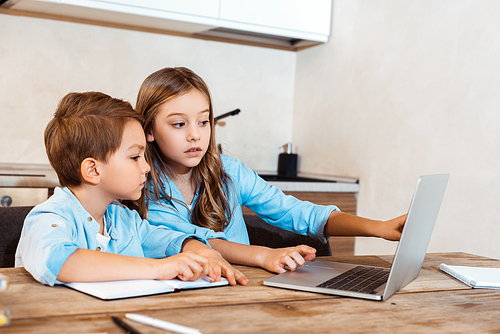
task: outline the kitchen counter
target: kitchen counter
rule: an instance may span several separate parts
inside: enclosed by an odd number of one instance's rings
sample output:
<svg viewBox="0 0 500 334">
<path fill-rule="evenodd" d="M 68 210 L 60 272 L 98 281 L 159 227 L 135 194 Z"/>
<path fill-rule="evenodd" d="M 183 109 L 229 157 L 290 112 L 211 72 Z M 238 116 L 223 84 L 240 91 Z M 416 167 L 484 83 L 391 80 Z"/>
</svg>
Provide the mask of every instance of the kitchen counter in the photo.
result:
<svg viewBox="0 0 500 334">
<path fill-rule="evenodd" d="M 258 171 L 257 173 L 270 184 L 279 187 L 282 191 L 291 192 L 349 192 L 355 193 L 359 192 L 359 179 L 354 178 L 335 176 L 329 176 L 304 173 L 300 173 L 295 177 L 284 177 L 278 176 L 276 172 L 272 172 Z"/>
<path fill-rule="evenodd" d="M 59 181 L 55 172 L 49 164 L 32 164 L 10 163 L 0 163 L 0 187 L 7 187 L 12 188 L 16 187 L 29 188 L 54 188 L 59 185 Z"/>
</svg>

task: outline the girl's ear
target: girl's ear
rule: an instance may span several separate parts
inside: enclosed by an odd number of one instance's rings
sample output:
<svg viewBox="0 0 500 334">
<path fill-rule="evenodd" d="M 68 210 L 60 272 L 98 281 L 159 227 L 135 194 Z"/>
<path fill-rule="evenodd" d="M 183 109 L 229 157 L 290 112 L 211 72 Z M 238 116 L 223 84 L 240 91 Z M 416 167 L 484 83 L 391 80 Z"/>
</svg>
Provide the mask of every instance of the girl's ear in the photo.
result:
<svg viewBox="0 0 500 334">
<path fill-rule="evenodd" d="M 92 158 L 87 158 L 82 161 L 81 166 L 81 174 L 84 181 L 89 183 L 93 185 L 95 185 L 99 184 L 100 180 L 100 175 L 98 171 L 97 172 L 97 167 L 98 163 L 96 159 Z"/>
</svg>

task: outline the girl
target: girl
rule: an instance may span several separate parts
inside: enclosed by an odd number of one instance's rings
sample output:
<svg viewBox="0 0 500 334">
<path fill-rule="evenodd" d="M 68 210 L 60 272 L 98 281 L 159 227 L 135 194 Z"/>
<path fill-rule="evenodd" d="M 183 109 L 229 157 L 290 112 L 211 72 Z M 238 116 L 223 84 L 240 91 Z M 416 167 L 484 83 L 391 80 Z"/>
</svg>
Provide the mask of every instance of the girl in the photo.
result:
<svg viewBox="0 0 500 334">
<path fill-rule="evenodd" d="M 147 141 L 146 158 L 152 167 L 145 196 L 139 203 L 139 212 L 153 224 L 164 225 L 182 232 L 196 234 L 208 240 L 212 247 L 220 252 L 225 259 L 233 263 L 262 267 L 273 272 L 284 273 L 286 265 L 292 270 L 315 257 L 315 249 L 304 245 L 279 249 L 274 249 L 258 246 L 250 246 L 241 208 L 242 204 L 252 210 L 268 223 L 300 234 L 307 235 L 326 242 L 325 236 L 374 236 L 392 240 L 399 240 L 405 220 L 405 215 L 386 222 L 376 221 L 341 213 L 336 206 L 320 206 L 285 195 L 277 187 L 269 185 L 244 164 L 230 157 L 219 155 L 215 141 L 213 107 L 208 87 L 200 77 L 186 67 L 160 69 L 145 79 L 138 94 L 136 110 L 145 117 L 144 129 Z"/>
</svg>

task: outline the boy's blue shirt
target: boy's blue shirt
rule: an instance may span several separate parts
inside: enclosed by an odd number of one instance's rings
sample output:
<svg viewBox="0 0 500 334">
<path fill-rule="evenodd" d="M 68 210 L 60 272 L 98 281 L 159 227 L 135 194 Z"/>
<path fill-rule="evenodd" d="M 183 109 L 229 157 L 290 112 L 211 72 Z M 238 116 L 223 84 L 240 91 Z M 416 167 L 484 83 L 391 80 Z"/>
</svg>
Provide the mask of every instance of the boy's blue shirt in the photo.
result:
<svg viewBox="0 0 500 334">
<path fill-rule="evenodd" d="M 171 194 L 175 200 L 169 203 L 163 199 L 160 203 L 150 201 L 147 217 L 151 224 L 167 226 L 175 230 L 191 234 L 195 234 L 206 240 L 212 238 L 219 238 L 242 244 L 249 244 L 249 239 L 241 208 L 242 204 L 252 210 L 268 223 L 278 227 L 304 235 L 308 235 L 323 242 L 327 241 L 324 235 L 324 228 L 330 214 L 334 210 L 340 211 L 336 206 L 322 206 L 299 200 L 292 196 L 286 195 L 277 187 L 270 185 L 249 168 L 241 162 L 231 157 L 221 156 L 223 165 L 232 182 L 232 186 L 228 186 L 229 203 L 232 211 L 231 220 L 223 232 L 216 232 L 210 229 L 197 226 L 191 223 L 190 213 L 187 207 L 175 201 L 185 202 L 180 192 L 171 179 L 165 176 L 164 181 L 167 188 L 162 190 L 167 194 Z M 192 203 L 196 203 L 198 196 L 197 192 Z M 151 195 L 154 196 L 150 185 L 149 190 Z"/>
<path fill-rule="evenodd" d="M 63 264 L 71 254 L 79 248 L 96 250 L 100 245 L 96 239 L 100 226 L 83 207 L 71 191 L 67 188 L 56 188 L 53 196 L 43 203 L 36 206 L 26 217 L 16 253 L 16 267 L 23 266 L 39 281 L 49 285 L 60 284 L 57 277 Z M 105 252 L 138 257 L 161 258 L 177 254 L 181 251 L 184 240 L 191 237 L 205 241 L 198 236 L 170 230 L 169 228 L 151 225 L 147 220 L 143 220 L 136 211 L 129 209 L 116 201 L 108 206 L 105 214 L 106 230 L 111 238 Z"/>
</svg>

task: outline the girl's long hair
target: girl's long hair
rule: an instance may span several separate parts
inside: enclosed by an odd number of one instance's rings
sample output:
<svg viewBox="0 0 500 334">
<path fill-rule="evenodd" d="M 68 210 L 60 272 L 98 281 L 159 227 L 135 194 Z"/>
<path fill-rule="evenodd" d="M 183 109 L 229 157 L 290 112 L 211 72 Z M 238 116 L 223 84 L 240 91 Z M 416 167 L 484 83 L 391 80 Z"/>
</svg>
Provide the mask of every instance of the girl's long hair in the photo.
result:
<svg viewBox="0 0 500 334">
<path fill-rule="evenodd" d="M 145 79 L 140 88 L 137 99 L 136 111 L 145 117 L 144 130 L 146 134 L 150 133 L 153 127 L 154 121 L 164 103 L 174 98 L 189 92 L 195 89 L 201 92 L 207 99 L 209 106 L 209 119 L 211 131 L 208 149 L 201 161 L 192 171 L 191 180 L 194 189 L 199 189 L 199 194 L 191 212 L 191 222 L 199 226 L 209 228 L 215 231 L 223 231 L 231 219 L 231 210 L 228 198 L 228 193 L 232 185 L 230 178 L 224 170 L 216 144 L 214 132 L 214 119 L 212 102 L 209 90 L 204 81 L 190 69 L 181 67 L 164 68 L 153 73 Z M 136 207 L 143 218 L 147 218 L 147 208 L 150 201 L 159 202 L 164 199 L 168 203 L 176 202 L 185 205 L 184 203 L 174 199 L 169 185 L 164 176 L 166 175 L 172 177 L 173 169 L 164 161 L 162 152 L 155 141 L 147 143 L 145 155 L 146 159 L 151 166 L 151 171 L 148 177 L 148 185 L 143 189 L 143 194 Z M 149 191 L 152 182 L 153 194 Z"/>
</svg>

